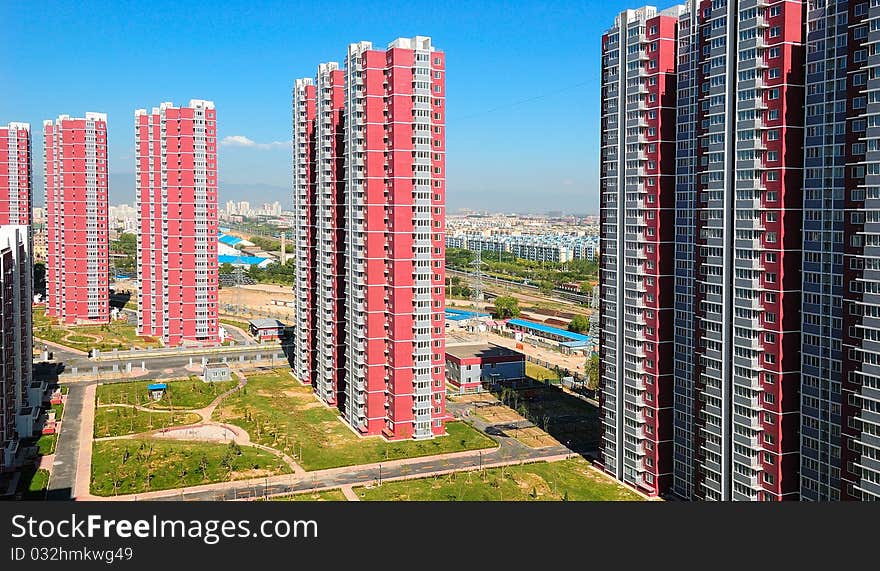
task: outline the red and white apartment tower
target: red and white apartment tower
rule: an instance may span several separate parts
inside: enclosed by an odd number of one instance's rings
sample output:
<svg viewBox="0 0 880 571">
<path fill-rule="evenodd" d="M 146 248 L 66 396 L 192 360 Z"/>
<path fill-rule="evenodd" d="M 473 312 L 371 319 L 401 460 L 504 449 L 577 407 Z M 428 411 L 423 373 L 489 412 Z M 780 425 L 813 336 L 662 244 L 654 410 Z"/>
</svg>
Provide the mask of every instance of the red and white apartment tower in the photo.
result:
<svg viewBox="0 0 880 571">
<path fill-rule="evenodd" d="M 341 394 L 345 385 L 346 358 L 345 351 L 345 293 L 344 192 L 345 187 L 343 150 L 344 74 L 336 62 L 319 65 L 316 81 L 315 167 L 316 175 L 315 212 L 315 284 L 316 296 L 315 317 L 317 325 L 315 332 L 316 364 L 313 380 L 315 392 L 328 404 L 334 405 L 345 397 Z"/>
<path fill-rule="evenodd" d="M 600 304 L 601 335 L 600 354 L 602 440 L 600 450 L 603 468 L 617 478 L 655 497 L 671 488 L 672 480 L 673 362 L 674 252 L 676 73 L 676 28 L 682 5 L 659 12 L 651 6 L 622 12 L 602 38 L 601 188 L 600 210 L 601 216 Z"/>
<path fill-rule="evenodd" d="M 83 119 L 61 115 L 54 121 L 44 121 L 44 179 L 46 198 L 48 246 L 47 281 L 47 314 L 67 324 L 105 323 L 109 321 L 109 285 L 108 262 L 109 251 L 108 216 L 107 114 L 88 112 Z"/>
<path fill-rule="evenodd" d="M 32 174 L 31 135 L 29 123 L 12 122 L 5 126 L 0 126 L 0 225 L 32 225 Z"/>
<path fill-rule="evenodd" d="M 135 112 L 136 179 L 138 209 L 138 273 L 139 279 L 138 316 L 138 335 L 161 338 L 167 346 L 175 346 L 187 343 L 215 344 L 219 342 L 218 321 L 218 283 L 217 246 L 218 224 L 216 114 L 213 101 L 191 100 L 189 106 L 178 107 L 166 102 L 148 112 L 142 108 Z"/>
<path fill-rule="evenodd" d="M 24 225 L 0 225 L 0 473 L 14 469 L 20 438 L 31 438 L 34 423 L 40 411 L 41 402 L 32 403 L 28 393 L 32 378 L 32 320 L 31 316 L 32 292 L 29 227 Z M 41 398 L 42 393 L 33 396 Z"/>
<path fill-rule="evenodd" d="M 315 213 L 316 203 L 315 134 L 316 92 L 313 78 L 296 79 L 292 95 L 293 119 L 293 148 L 294 234 L 296 257 L 294 286 L 295 300 L 295 329 L 293 339 L 293 373 L 303 383 L 312 384 L 316 352 L 314 337 L 316 333 L 315 316 L 317 301 L 315 266 Z"/>
<path fill-rule="evenodd" d="M 395 39 L 386 49 L 374 49 L 369 41 L 349 45 L 345 69 L 344 144 L 345 148 L 346 372 L 344 419 L 361 434 L 381 434 L 391 439 L 428 438 L 445 433 L 444 329 L 445 113 L 445 55 L 433 47 L 429 37 Z"/>
</svg>

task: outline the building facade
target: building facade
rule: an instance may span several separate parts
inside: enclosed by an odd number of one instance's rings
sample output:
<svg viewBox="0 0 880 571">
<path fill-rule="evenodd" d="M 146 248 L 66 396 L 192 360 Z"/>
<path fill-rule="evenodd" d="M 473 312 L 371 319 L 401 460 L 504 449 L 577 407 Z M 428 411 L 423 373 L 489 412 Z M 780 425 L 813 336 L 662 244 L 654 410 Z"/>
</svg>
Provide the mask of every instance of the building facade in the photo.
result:
<svg viewBox="0 0 880 571">
<path fill-rule="evenodd" d="M 136 181 L 138 216 L 138 335 L 161 338 L 166 345 L 173 346 L 189 343 L 214 344 L 219 342 L 217 241 L 218 229 L 216 111 L 212 101 L 192 100 L 188 106 L 176 107 L 171 103 L 163 103 L 149 113 L 143 109 L 135 110 Z"/>
<path fill-rule="evenodd" d="M 344 73 L 336 63 L 319 64 L 316 80 L 315 161 L 316 192 L 315 197 L 315 275 L 316 293 L 314 342 L 316 350 L 316 365 L 313 383 L 316 394 L 329 405 L 337 405 L 344 394 L 346 366 L 345 342 L 346 336 L 345 311 L 345 275 L 346 257 L 344 237 L 345 220 L 344 193 L 345 188 L 343 115 L 345 103 Z"/>
<path fill-rule="evenodd" d="M 32 337 L 33 333 L 31 312 L 32 296 L 32 263 L 29 250 L 29 227 L 22 225 L 1 225 L 0 230 L 0 472 L 13 469 L 18 451 L 19 438 L 26 438 L 32 435 L 35 407 L 39 410 L 40 402 L 30 404 L 27 393 L 32 381 Z"/>
<path fill-rule="evenodd" d="M 880 303 L 880 168 L 878 79 L 872 79 L 880 63 L 880 54 L 875 53 L 880 7 L 876 3 L 832 1 L 810 5 L 807 14 L 806 99 L 805 104 L 803 262 L 801 429 L 800 492 L 803 500 L 880 500 Z M 838 38 L 846 38 L 843 50 Z"/>
<path fill-rule="evenodd" d="M 5 126 L 0 126 L 0 225 L 32 225 L 32 163 L 30 126 L 28 123 L 12 122 Z"/>
<path fill-rule="evenodd" d="M 344 419 L 361 434 L 381 434 L 393 439 L 426 438 L 445 433 L 444 333 L 445 107 L 445 57 L 426 37 L 400 38 L 384 49 L 374 49 L 369 41 L 349 45 L 345 68 L 345 110 L 343 118 L 345 134 L 346 284 L 346 373 Z"/>
<path fill-rule="evenodd" d="M 692 2 L 679 24 L 678 116 L 676 201 L 675 356 L 675 494 L 692 499 L 777 501 L 798 498 L 800 346 L 800 289 L 804 73 L 803 2 L 793 1 L 700 2 Z"/>
<path fill-rule="evenodd" d="M 607 472 L 653 496 L 667 492 L 672 484 L 673 360 L 673 315 L 676 76 L 676 34 L 681 5 L 659 12 L 651 6 L 622 12 L 602 39 L 602 57 L 600 294 L 599 306 L 601 327 L 600 357 L 602 441 L 600 449 L 602 465 Z"/>
<path fill-rule="evenodd" d="M 47 215 L 47 314 L 67 324 L 104 323 L 109 322 L 109 284 L 108 263 L 109 249 L 108 216 L 107 123 L 106 113 L 86 113 L 84 118 L 72 118 L 63 114 L 54 121 L 44 121 L 44 178 Z"/>
<path fill-rule="evenodd" d="M 312 384 L 317 351 L 315 344 L 317 295 L 314 271 L 316 265 L 315 254 L 316 197 L 315 138 L 316 90 L 313 78 L 303 78 L 295 81 L 292 97 L 293 111 L 293 165 L 294 235 L 296 258 L 294 283 L 295 303 L 295 327 L 293 337 L 293 373 L 303 383 Z"/>
</svg>

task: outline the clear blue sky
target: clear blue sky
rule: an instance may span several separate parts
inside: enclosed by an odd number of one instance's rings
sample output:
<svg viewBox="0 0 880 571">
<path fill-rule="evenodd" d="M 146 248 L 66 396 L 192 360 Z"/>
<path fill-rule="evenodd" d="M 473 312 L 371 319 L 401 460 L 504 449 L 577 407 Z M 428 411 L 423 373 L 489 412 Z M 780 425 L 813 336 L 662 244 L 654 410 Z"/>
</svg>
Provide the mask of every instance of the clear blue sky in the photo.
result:
<svg viewBox="0 0 880 571">
<path fill-rule="evenodd" d="M 289 150 L 282 144 L 291 138 L 290 88 L 295 77 L 313 76 L 319 61 L 342 61 L 349 43 L 367 39 L 380 47 L 401 36 L 427 35 L 447 54 L 448 202 L 451 210 L 462 207 L 542 211 L 551 209 L 585 212 L 597 209 L 599 38 L 623 5 L 606 2 L 407 2 L 179 1 L 117 1 L 65 2 L 1 0 L 0 75 L 4 90 L 0 100 L 0 122 L 28 121 L 35 130 L 35 171 L 42 172 L 40 127 L 43 119 L 92 111 L 108 112 L 112 203 L 132 199 L 133 109 L 154 107 L 164 100 L 184 105 L 192 98 L 213 100 L 217 106 L 219 137 L 243 136 L 258 144 L 250 147 L 224 145 L 219 149 L 221 200 L 244 198 L 289 200 L 290 172 Z M 42 196 L 41 176 L 34 193 Z"/>
</svg>

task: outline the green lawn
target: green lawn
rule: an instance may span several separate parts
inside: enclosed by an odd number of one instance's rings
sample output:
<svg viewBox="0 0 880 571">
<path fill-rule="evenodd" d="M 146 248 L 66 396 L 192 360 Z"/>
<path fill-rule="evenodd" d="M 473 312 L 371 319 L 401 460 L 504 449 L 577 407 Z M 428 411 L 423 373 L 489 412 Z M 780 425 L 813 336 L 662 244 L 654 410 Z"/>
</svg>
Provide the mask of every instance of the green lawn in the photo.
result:
<svg viewBox="0 0 880 571">
<path fill-rule="evenodd" d="M 353 489 L 360 499 L 368 501 L 557 501 L 561 500 L 578 501 L 639 501 L 643 498 L 615 481 L 593 469 L 581 458 L 550 463 L 544 462 L 508 467 L 498 468 L 469 472 L 459 472 L 441 476 L 410 480 L 386 482 L 380 486 L 371 488 L 358 487 Z"/>
<path fill-rule="evenodd" d="M 225 324 L 240 328 L 247 333 L 249 330 L 249 323 L 227 318 L 220 318 L 219 320 L 220 324 Z"/>
<path fill-rule="evenodd" d="M 51 435 L 42 435 L 37 439 L 36 443 L 38 450 L 38 454 L 41 456 L 47 456 L 55 453 L 56 446 L 58 437 L 56 433 Z"/>
<path fill-rule="evenodd" d="M 338 501 L 343 502 L 347 500 L 341 490 L 336 489 L 317 492 L 309 492 L 280 497 L 270 498 L 270 501 Z"/>
<path fill-rule="evenodd" d="M 55 415 L 56 421 L 60 421 L 62 419 L 63 411 L 63 407 L 64 409 L 63 403 L 60 403 L 58 404 L 51 405 L 51 410 L 55 411 Z"/>
<path fill-rule="evenodd" d="M 136 333 L 136 326 L 124 320 L 117 320 L 112 323 L 101 325 L 67 326 L 60 324 L 56 319 L 46 316 L 44 307 L 35 307 L 33 313 L 34 336 L 85 352 L 94 347 L 102 351 L 109 351 L 113 349 L 127 350 L 133 347 L 144 348 L 161 346 L 158 340 L 150 337 L 138 337 Z M 35 343 L 39 347 L 39 340 Z"/>
<path fill-rule="evenodd" d="M 202 419 L 197 414 L 180 411 L 158 411 L 153 413 L 126 406 L 112 406 L 99 406 L 96 410 L 94 428 L 94 436 L 98 438 L 142 433 L 153 430 L 196 423 Z"/>
<path fill-rule="evenodd" d="M 94 442 L 92 464 L 91 493 L 101 496 L 110 496 L 118 494 L 132 494 L 218 482 L 263 477 L 291 473 L 290 468 L 282 460 L 268 452 L 250 447 L 213 443 L 191 442 L 167 442 L 152 440 L 131 439 Z"/>
<path fill-rule="evenodd" d="M 303 455 L 299 462 L 306 470 L 314 470 L 371 463 L 389 460 L 495 447 L 496 442 L 463 422 L 450 422 L 446 424 L 448 435 L 430 440 L 387 442 L 379 437 L 359 438 L 344 423 L 335 412 L 321 404 L 310 388 L 299 384 L 286 371 L 249 376 L 248 386 L 223 401 L 214 413 L 214 419 L 237 425 L 248 431 L 253 441 L 281 450 L 292 456 Z"/>
<path fill-rule="evenodd" d="M 559 379 L 559 375 L 550 369 L 527 361 L 526 364 L 526 376 L 539 381 L 543 381 L 548 380 L 555 381 Z"/>
<path fill-rule="evenodd" d="M 25 500 L 45 500 L 50 473 L 44 469 L 36 469 L 34 465 L 28 465 L 22 469 L 16 491 Z"/>
<path fill-rule="evenodd" d="M 98 386 L 96 395 L 98 404 L 136 404 L 158 409 L 197 409 L 208 405 L 219 395 L 231 389 L 237 385 L 237 381 L 226 381 L 211 383 L 205 383 L 194 376 L 189 379 L 166 382 L 168 388 L 165 395 L 161 400 L 153 401 L 148 393 L 147 386 L 156 381 L 142 381 L 104 384 Z"/>
</svg>

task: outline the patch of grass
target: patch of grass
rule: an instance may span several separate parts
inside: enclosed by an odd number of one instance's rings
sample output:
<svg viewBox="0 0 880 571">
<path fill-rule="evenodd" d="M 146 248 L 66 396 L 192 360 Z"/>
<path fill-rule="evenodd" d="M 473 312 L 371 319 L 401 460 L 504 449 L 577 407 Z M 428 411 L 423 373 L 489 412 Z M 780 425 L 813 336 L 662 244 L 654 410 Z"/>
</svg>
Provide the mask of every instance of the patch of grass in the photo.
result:
<svg viewBox="0 0 880 571">
<path fill-rule="evenodd" d="M 52 434 L 50 435 L 41 435 L 36 441 L 39 456 L 47 456 L 55 453 L 58 435 L 56 434 Z"/>
<path fill-rule="evenodd" d="M 227 318 L 220 318 L 219 323 L 233 326 L 243 330 L 246 334 L 249 330 L 249 324 L 241 321 Z"/>
<path fill-rule="evenodd" d="M 270 498 L 270 501 L 338 501 L 343 502 L 348 500 L 340 489 L 333 489 L 317 492 L 309 492 L 280 497 Z"/>
<path fill-rule="evenodd" d="M 94 427 L 94 436 L 97 438 L 137 434 L 154 430 L 197 423 L 202 419 L 198 414 L 178 411 L 162 412 L 148 412 L 128 406 L 120 406 L 112 405 L 96 408 Z"/>
<path fill-rule="evenodd" d="M 280 450 L 291 456 L 303 455 L 297 462 L 307 470 L 314 470 L 379 462 L 383 461 L 495 447 L 496 442 L 463 422 L 450 422 L 446 423 L 447 435 L 430 440 L 416 441 L 412 440 L 388 442 L 378 437 L 360 438 L 349 429 L 334 411 L 320 403 L 310 387 L 300 385 L 287 372 L 277 371 L 270 373 L 250 376 L 246 388 L 227 397 L 215 411 L 213 419 L 237 425 L 248 431 L 252 441 Z"/>
<path fill-rule="evenodd" d="M 291 469 L 278 457 L 268 452 L 254 448 L 229 444 L 193 442 L 167 442 L 141 439 L 94 441 L 92 462 L 91 493 L 101 496 L 141 493 L 210 483 L 271 476 L 290 473 Z"/>
<path fill-rule="evenodd" d="M 125 320 L 117 320 L 107 324 L 97 325 L 67 326 L 60 323 L 55 319 L 45 314 L 45 307 L 34 307 L 33 313 L 34 337 L 46 340 L 79 350 L 86 351 L 92 348 L 96 348 L 102 351 L 111 351 L 112 349 L 127 350 L 132 347 L 143 348 L 162 346 L 158 340 L 150 337 L 138 337 L 136 331 L 136 326 Z"/>
<path fill-rule="evenodd" d="M 374 501 L 627 501 L 641 501 L 642 497 L 592 468 L 581 458 L 550 463 L 544 462 L 477 471 L 453 473 L 441 476 L 410 480 L 386 482 L 380 486 L 371 488 L 355 487 L 355 492 L 361 500 Z"/>
<path fill-rule="evenodd" d="M 560 377 L 556 372 L 537 364 L 526 361 L 526 376 L 539 381 L 546 381 L 544 380 L 557 381 Z"/>
<path fill-rule="evenodd" d="M 150 408 L 161 409 L 197 409 L 208 405 L 219 395 L 231 389 L 237 385 L 237 381 L 224 381 L 212 383 L 206 383 L 194 376 L 186 380 L 166 381 L 168 387 L 162 399 L 153 401 L 146 387 L 156 381 L 143 381 L 105 384 L 98 386 L 96 396 L 98 404 L 136 404 Z"/>
<path fill-rule="evenodd" d="M 63 414 L 63 410 L 64 408 L 63 403 L 61 403 L 57 404 L 51 405 L 51 410 L 55 411 L 55 415 L 56 421 L 61 420 Z"/>
<path fill-rule="evenodd" d="M 16 491 L 23 500 L 45 500 L 50 473 L 44 469 L 38 469 L 32 464 L 22 469 Z"/>
</svg>

